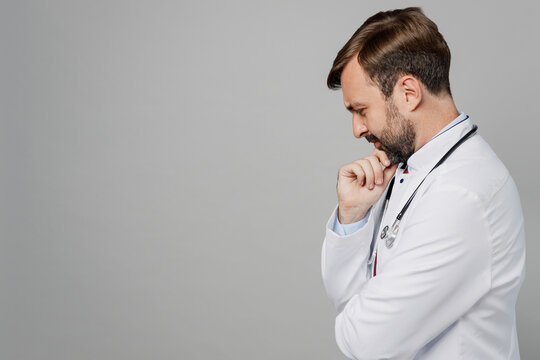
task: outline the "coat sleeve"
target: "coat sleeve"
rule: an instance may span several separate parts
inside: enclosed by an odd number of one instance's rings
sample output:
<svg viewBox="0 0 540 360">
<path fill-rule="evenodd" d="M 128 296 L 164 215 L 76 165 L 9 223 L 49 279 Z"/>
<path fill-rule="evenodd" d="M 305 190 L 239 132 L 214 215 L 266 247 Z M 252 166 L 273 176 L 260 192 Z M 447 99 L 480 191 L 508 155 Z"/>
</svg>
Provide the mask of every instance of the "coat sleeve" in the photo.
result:
<svg viewBox="0 0 540 360">
<path fill-rule="evenodd" d="M 406 224 L 401 228 L 393 248 L 388 251 L 398 251 L 390 257 L 376 276 L 364 282 L 360 286 L 349 290 L 356 292 L 348 300 L 343 309 L 336 318 L 335 327 L 336 342 L 343 353 L 351 359 L 411 359 L 421 348 L 451 325 L 477 303 L 491 289 L 491 243 L 486 211 L 479 198 L 473 193 L 458 187 L 447 187 L 426 193 L 410 214 Z M 343 275 L 348 282 L 355 275 L 364 278 L 364 274 L 349 274 Z"/>
<path fill-rule="evenodd" d="M 370 248 L 374 227 L 373 208 L 370 208 L 366 216 L 362 221 L 363 225 L 353 233 L 345 235 L 341 233 L 336 233 L 334 227 L 338 206 L 336 205 L 326 225 L 326 233 L 322 248 L 321 261 L 322 277 L 326 292 L 329 297 L 338 311 L 341 311 L 346 302 L 359 290 L 369 277 L 370 266 L 368 264 L 370 253 Z"/>
<path fill-rule="evenodd" d="M 365 222 L 366 223 L 369 216 L 369 210 L 368 212 L 364 218 L 359 221 L 353 223 L 347 224 L 341 224 L 339 221 L 338 216 L 339 212 L 339 208 L 338 206 L 336 213 L 334 224 L 332 230 L 337 234 L 341 236 L 352 234 L 364 226 Z"/>
</svg>

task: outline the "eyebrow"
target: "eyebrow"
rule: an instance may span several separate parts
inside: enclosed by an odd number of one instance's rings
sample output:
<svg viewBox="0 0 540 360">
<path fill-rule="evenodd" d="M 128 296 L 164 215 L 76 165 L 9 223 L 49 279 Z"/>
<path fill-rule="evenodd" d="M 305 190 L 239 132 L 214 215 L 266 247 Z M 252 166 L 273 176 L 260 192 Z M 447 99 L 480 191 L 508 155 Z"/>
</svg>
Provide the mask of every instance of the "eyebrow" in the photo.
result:
<svg viewBox="0 0 540 360">
<path fill-rule="evenodd" d="M 352 104 L 348 106 L 346 106 L 346 109 L 350 111 L 351 109 L 352 111 L 354 107 L 358 107 L 365 106 L 363 107 L 367 106 L 363 103 L 357 101 Z"/>
</svg>

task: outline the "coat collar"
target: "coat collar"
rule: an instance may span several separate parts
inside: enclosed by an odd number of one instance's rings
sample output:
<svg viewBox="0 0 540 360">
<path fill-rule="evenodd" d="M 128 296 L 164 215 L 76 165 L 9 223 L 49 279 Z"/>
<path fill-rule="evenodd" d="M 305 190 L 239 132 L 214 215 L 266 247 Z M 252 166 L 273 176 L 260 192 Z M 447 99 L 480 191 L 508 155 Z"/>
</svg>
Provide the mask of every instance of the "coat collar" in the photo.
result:
<svg viewBox="0 0 540 360">
<path fill-rule="evenodd" d="M 414 153 L 409 158 L 405 165 L 402 162 L 400 168 L 405 168 L 406 164 L 409 173 L 422 172 L 427 169 L 428 172 L 452 146 L 465 134 L 473 127 L 472 121 L 470 120 L 469 116 L 460 111 L 460 115 L 450 123 Z"/>
<path fill-rule="evenodd" d="M 444 128 L 442 130 L 419 149 L 409 158 L 406 164 L 400 163 L 394 176 L 396 179 L 395 189 L 393 191 L 388 205 L 388 209 L 383 218 L 381 223 L 388 224 L 394 221 L 398 213 L 412 194 L 436 164 L 452 146 L 454 146 L 474 125 L 467 115 L 461 113 L 458 117 Z M 408 165 L 408 173 L 404 173 L 405 166 L 402 165 Z M 398 180 L 407 179 L 403 184 Z M 385 193 L 381 200 L 386 196 Z M 450 156 L 449 160 L 453 157 Z M 409 210 L 405 216 L 409 213 Z"/>
</svg>

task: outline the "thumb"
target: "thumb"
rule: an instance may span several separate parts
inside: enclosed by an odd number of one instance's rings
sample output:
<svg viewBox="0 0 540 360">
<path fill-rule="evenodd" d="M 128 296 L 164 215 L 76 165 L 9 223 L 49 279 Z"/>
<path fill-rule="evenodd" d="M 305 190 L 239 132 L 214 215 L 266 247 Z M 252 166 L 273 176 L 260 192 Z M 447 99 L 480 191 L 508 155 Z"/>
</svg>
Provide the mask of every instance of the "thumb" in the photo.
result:
<svg viewBox="0 0 540 360">
<path fill-rule="evenodd" d="M 385 189 L 386 187 L 395 173 L 397 169 L 399 164 L 394 164 L 390 166 L 385 168 L 383 171 L 383 183 Z"/>
</svg>

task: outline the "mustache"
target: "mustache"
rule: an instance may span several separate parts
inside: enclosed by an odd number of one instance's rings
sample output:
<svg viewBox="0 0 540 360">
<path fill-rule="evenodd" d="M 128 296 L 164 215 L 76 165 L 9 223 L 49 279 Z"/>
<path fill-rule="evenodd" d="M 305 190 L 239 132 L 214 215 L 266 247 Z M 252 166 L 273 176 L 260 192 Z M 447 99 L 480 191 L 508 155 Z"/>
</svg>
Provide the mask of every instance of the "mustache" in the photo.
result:
<svg viewBox="0 0 540 360">
<path fill-rule="evenodd" d="M 366 135 L 365 138 L 369 143 L 376 142 L 380 142 L 380 141 L 376 136 L 372 135 Z"/>
</svg>

